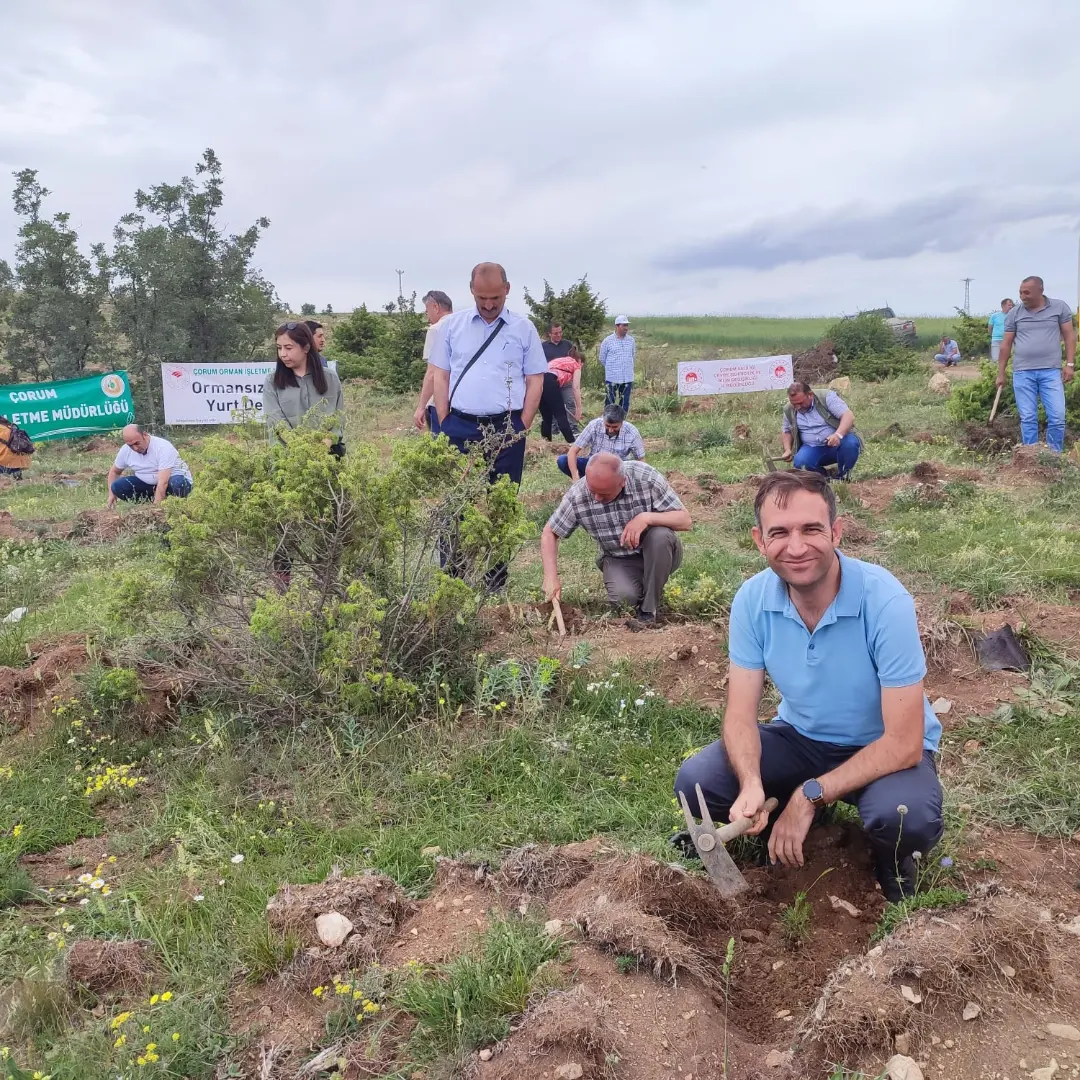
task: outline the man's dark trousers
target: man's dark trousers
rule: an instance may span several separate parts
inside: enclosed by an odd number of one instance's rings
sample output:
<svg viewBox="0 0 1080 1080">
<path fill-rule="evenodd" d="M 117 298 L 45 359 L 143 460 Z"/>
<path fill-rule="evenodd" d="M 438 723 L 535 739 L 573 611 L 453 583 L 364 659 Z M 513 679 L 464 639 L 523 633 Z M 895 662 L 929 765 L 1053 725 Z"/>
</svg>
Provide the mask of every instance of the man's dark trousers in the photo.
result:
<svg viewBox="0 0 1080 1080">
<path fill-rule="evenodd" d="M 618 403 L 628 416 L 633 382 L 621 383 L 605 382 L 605 407 L 614 403 Z"/>
<path fill-rule="evenodd" d="M 516 485 L 521 483 L 525 457 L 525 429 L 519 409 L 498 417 L 486 418 L 482 425 L 476 418 L 451 411 L 440 425 L 440 433 L 446 435 L 452 444 L 463 453 L 467 453 L 488 437 L 501 436 L 501 443 L 488 449 L 489 483 L 495 483 L 500 476 L 508 476 Z M 494 591 L 505 587 L 508 573 L 508 564 L 502 563 L 492 567 L 485 576 L 488 588 Z"/>
<path fill-rule="evenodd" d="M 926 855 L 938 841 L 943 833 L 942 795 L 933 753 L 926 749 L 918 766 L 883 776 L 842 799 L 856 807 L 873 848 L 879 878 L 917 851 Z M 813 741 L 780 720 L 759 727 L 761 742 L 761 779 L 766 798 L 776 797 L 781 805 L 769 820 L 774 822 L 794 791 L 809 779 L 816 778 L 836 768 L 861 748 Z M 728 822 L 730 810 L 741 788 L 721 741 L 717 740 L 683 763 L 676 778 L 675 791 L 685 793 L 691 809 L 698 807 L 694 784 L 700 784 L 714 822 Z"/>
</svg>

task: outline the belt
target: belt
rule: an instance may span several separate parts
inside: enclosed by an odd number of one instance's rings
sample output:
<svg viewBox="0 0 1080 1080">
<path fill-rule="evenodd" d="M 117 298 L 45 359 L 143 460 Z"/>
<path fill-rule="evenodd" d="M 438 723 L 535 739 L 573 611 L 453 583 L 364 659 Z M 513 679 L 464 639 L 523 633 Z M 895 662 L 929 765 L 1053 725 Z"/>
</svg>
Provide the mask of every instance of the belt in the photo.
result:
<svg viewBox="0 0 1080 1080">
<path fill-rule="evenodd" d="M 469 414 L 451 407 L 451 414 L 465 421 L 479 425 L 497 427 L 505 423 L 507 419 L 515 415 L 520 415 L 521 409 L 503 412 L 498 414 L 480 415 Z"/>
</svg>

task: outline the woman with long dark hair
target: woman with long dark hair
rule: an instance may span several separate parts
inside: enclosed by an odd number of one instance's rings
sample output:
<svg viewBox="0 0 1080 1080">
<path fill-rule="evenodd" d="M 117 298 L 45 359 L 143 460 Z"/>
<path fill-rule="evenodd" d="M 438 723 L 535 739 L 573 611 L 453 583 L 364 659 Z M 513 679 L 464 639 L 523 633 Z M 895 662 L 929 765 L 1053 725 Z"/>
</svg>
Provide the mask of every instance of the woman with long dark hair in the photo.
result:
<svg viewBox="0 0 1080 1080">
<path fill-rule="evenodd" d="M 277 362 L 275 369 L 266 376 L 263 394 L 263 414 L 268 428 L 272 433 L 282 421 L 292 428 L 304 425 L 318 426 L 328 417 L 334 418 L 331 451 L 340 457 L 343 452 L 344 403 L 341 385 L 336 373 L 322 365 L 311 331 L 304 322 L 287 322 L 276 329 Z"/>
</svg>

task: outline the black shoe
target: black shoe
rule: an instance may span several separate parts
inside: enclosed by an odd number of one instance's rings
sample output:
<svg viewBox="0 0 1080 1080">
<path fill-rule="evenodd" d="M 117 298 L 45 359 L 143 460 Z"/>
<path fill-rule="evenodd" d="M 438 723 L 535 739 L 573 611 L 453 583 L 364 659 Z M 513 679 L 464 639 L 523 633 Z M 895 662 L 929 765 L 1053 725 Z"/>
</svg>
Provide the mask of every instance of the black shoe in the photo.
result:
<svg viewBox="0 0 1080 1080">
<path fill-rule="evenodd" d="M 657 617 L 655 613 L 649 613 L 638 611 L 635 616 L 629 619 L 626 625 L 633 632 L 639 632 L 643 630 L 656 628 L 657 622 Z"/>
<path fill-rule="evenodd" d="M 893 904 L 916 894 L 916 865 L 914 859 L 909 856 L 897 862 L 895 858 L 887 858 L 877 863 L 876 874 L 886 900 Z"/>
</svg>

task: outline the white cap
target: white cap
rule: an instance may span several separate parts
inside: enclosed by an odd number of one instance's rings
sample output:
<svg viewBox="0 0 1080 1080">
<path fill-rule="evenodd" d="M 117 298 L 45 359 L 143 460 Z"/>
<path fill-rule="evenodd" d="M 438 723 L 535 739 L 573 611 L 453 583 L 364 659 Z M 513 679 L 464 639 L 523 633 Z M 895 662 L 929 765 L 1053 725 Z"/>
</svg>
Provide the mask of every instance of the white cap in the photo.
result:
<svg viewBox="0 0 1080 1080">
<path fill-rule="evenodd" d="M 615 325 L 628 325 L 629 321 L 625 315 L 618 315 L 615 320 Z"/>
</svg>

